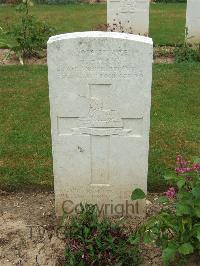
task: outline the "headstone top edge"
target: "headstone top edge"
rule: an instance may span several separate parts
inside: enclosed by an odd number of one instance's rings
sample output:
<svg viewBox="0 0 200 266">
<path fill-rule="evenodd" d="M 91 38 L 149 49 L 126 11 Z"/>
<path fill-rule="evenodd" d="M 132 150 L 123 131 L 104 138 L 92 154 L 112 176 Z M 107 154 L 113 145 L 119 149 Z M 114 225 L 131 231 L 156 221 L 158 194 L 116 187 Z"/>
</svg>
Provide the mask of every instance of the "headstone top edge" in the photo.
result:
<svg viewBox="0 0 200 266">
<path fill-rule="evenodd" d="M 153 41 L 152 38 L 146 37 L 144 36 L 131 34 L 127 33 L 113 32 L 95 31 L 89 31 L 85 32 L 78 32 L 68 33 L 52 36 L 49 39 L 47 43 L 48 45 L 55 42 L 69 39 L 84 38 L 110 38 L 117 39 L 132 40 L 134 41 L 148 44 L 153 45 Z"/>
</svg>

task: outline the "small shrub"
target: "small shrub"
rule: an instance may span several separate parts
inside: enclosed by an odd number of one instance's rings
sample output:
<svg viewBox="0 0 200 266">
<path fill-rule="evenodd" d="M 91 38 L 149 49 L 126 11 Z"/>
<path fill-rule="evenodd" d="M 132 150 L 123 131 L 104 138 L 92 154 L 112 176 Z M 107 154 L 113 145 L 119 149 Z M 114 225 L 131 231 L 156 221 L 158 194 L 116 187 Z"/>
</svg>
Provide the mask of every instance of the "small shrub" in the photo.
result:
<svg viewBox="0 0 200 266">
<path fill-rule="evenodd" d="M 133 234 L 133 239 L 136 241 L 143 241 L 146 243 L 154 243 L 162 249 L 163 259 L 164 265 L 168 265 L 171 261 L 175 260 L 183 265 L 183 262 L 192 255 L 200 256 L 200 163 L 192 163 L 185 161 L 181 156 L 177 156 L 176 175 L 164 178 L 170 183 L 170 187 L 159 200 L 163 205 L 161 212 L 149 218 L 145 224 L 141 226 L 137 232 Z M 134 190 L 132 197 L 137 198 L 138 194 L 138 190 Z"/>
<path fill-rule="evenodd" d="M 29 7 L 33 5 L 30 0 L 25 0 L 17 6 L 16 11 L 22 12 L 21 21 L 16 26 L 12 26 L 11 30 L 4 33 L 4 34 L 9 36 L 12 42 L 11 43 L 7 43 L 7 47 L 16 53 L 22 63 L 24 58 L 34 56 L 39 56 L 41 51 L 46 47 L 46 43 L 49 36 L 50 36 L 54 33 L 54 29 L 44 22 L 39 20 L 35 17 L 29 14 Z"/>
<path fill-rule="evenodd" d="M 193 46 L 193 47 L 189 45 L 188 40 L 188 31 L 187 27 L 185 31 L 186 35 L 185 40 L 183 44 L 179 47 L 176 47 L 174 50 L 174 52 L 175 62 L 179 63 L 184 62 L 200 62 L 200 44 L 197 46 Z"/>
<path fill-rule="evenodd" d="M 178 47 L 175 48 L 174 51 L 175 62 L 179 63 L 184 62 L 200 62 L 200 45 L 197 47 L 191 47 L 190 45 L 185 42 L 182 46 Z"/>
<path fill-rule="evenodd" d="M 81 211 L 79 215 L 72 217 L 71 221 L 69 225 L 66 229 L 66 235 L 68 243 L 65 252 L 65 259 L 66 257 L 65 265 L 133 265 L 131 266 L 138 265 L 139 261 L 139 254 L 137 245 L 131 244 L 128 237 L 121 227 L 118 223 L 111 223 L 111 221 L 105 218 L 100 219 L 98 216 L 97 207 L 93 205 L 86 204 L 85 206 L 81 205 Z"/>
<path fill-rule="evenodd" d="M 21 22 L 17 25 L 10 31 L 8 33 L 14 40 L 15 41 L 15 45 L 13 45 L 12 50 L 18 54 L 23 58 L 33 56 L 33 55 L 37 56 L 42 49 L 46 47 L 46 42 L 49 36 L 52 35 L 53 29 L 48 26 L 45 22 L 38 21 L 34 16 L 28 15 L 26 15 L 21 18 Z"/>
</svg>

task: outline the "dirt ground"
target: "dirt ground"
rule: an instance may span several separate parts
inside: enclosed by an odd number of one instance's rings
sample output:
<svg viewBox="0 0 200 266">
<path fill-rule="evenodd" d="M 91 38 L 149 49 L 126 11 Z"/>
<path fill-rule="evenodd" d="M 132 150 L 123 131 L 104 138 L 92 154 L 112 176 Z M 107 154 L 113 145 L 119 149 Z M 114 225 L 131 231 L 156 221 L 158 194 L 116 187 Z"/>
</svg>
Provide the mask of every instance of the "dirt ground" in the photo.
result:
<svg viewBox="0 0 200 266">
<path fill-rule="evenodd" d="M 5 193 L 1 193 L 0 198 L 0 265 L 10 266 L 11 265 L 32 265 L 36 266 L 47 265 L 59 265 L 59 261 L 64 253 L 64 241 L 54 232 L 56 227 L 56 220 L 54 210 L 54 193 L 44 192 L 42 193 L 13 193 L 9 194 Z"/>
<path fill-rule="evenodd" d="M 53 192 L 31 192 L 9 193 L 0 190 L 0 266 L 9 266 L 13 265 L 22 266 L 54 266 L 63 265 L 64 257 L 65 241 L 63 237 L 62 229 L 59 229 L 59 222 L 56 218 L 54 210 L 54 196 Z M 146 266 L 150 265 L 155 266 L 161 266 L 162 262 L 160 250 L 150 246 L 142 246 L 142 253 L 143 261 L 142 266 Z M 150 194 L 147 203 L 147 217 L 160 210 L 161 207 L 155 204 L 155 201 L 158 196 L 157 194 Z M 136 217 L 134 218 L 125 218 L 125 225 L 128 231 L 132 231 L 137 225 L 143 221 L 143 218 Z M 186 266 L 199 266 L 200 264 L 195 263 L 190 263 Z"/>
<path fill-rule="evenodd" d="M 0 49 L 0 65 L 20 65 L 20 62 L 16 55 L 8 49 Z M 40 58 L 32 57 L 25 60 L 24 59 L 24 64 L 27 65 L 38 64 L 36 65 L 46 64 L 46 57 L 44 54 L 44 57 Z"/>
</svg>

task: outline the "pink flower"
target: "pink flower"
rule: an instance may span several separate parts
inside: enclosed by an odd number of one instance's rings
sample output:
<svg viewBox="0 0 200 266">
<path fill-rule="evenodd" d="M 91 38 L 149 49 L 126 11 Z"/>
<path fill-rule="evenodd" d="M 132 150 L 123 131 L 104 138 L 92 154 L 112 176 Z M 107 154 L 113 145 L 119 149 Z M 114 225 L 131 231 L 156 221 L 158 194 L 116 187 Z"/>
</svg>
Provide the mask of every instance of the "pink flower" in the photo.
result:
<svg viewBox="0 0 200 266">
<path fill-rule="evenodd" d="M 177 175 L 189 172 L 194 171 L 200 172 L 200 163 L 196 163 L 192 165 L 191 166 L 190 162 L 184 160 L 182 156 L 180 155 L 179 154 L 176 158 L 176 166 L 175 170 Z"/>
<path fill-rule="evenodd" d="M 192 167 L 193 170 L 200 171 L 200 163 L 195 163 L 197 164 L 193 164 Z"/>
<path fill-rule="evenodd" d="M 170 187 L 165 193 L 164 191 L 164 195 L 168 197 L 169 198 L 174 198 L 176 194 L 175 188 L 174 187 Z"/>
<path fill-rule="evenodd" d="M 177 167 L 181 168 L 185 168 L 188 164 L 188 162 L 184 160 L 182 156 L 180 155 L 179 154 L 176 158 L 176 161 Z"/>
<path fill-rule="evenodd" d="M 181 155 L 177 155 L 176 160 L 178 162 L 180 162 L 182 160 L 182 156 Z"/>
<path fill-rule="evenodd" d="M 185 168 L 179 167 L 175 169 L 176 173 L 178 174 L 187 173 L 185 172 L 189 172 L 193 169 L 192 168 L 188 167 L 183 167 Z"/>
<path fill-rule="evenodd" d="M 88 255 L 88 254 L 85 250 L 84 253 L 82 255 L 82 259 L 86 260 Z"/>
<path fill-rule="evenodd" d="M 76 250 L 80 248 L 78 246 L 76 242 L 76 241 L 73 240 L 71 244 L 72 250 Z"/>
</svg>

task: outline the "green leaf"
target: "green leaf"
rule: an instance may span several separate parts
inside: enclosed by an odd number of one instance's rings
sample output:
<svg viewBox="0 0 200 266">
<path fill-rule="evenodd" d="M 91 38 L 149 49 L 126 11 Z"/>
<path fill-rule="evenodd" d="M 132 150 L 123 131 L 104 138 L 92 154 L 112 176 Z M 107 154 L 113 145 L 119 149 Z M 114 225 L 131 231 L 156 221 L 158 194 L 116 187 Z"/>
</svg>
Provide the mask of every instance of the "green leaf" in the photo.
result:
<svg viewBox="0 0 200 266">
<path fill-rule="evenodd" d="M 196 187 L 195 186 L 192 190 L 192 193 L 195 198 L 200 198 L 200 186 Z"/>
<path fill-rule="evenodd" d="M 195 215 L 199 218 L 200 218 L 200 208 L 195 208 L 194 211 Z"/>
<path fill-rule="evenodd" d="M 173 176 L 164 176 L 164 178 L 166 181 L 170 180 L 174 180 L 176 178 Z"/>
<path fill-rule="evenodd" d="M 150 231 L 148 231 L 144 233 L 144 237 L 143 240 L 145 244 L 149 244 L 150 243 L 154 240 L 153 236 Z"/>
<path fill-rule="evenodd" d="M 193 253 L 193 249 L 194 250 L 192 245 L 189 243 L 185 243 L 181 245 L 178 249 L 178 251 L 181 253 L 179 254 L 186 255 Z"/>
<path fill-rule="evenodd" d="M 140 241 L 140 236 L 138 235 L 131 235 L 129 238 L 129 242 L 133 245 L 138 244 Z"/>
<path fill-rule="evenodd" d="M 5 43 L 5 42 L 0 40 L 0 47 L 5 48 L 11 49 L 13 46 L 7 43 Z"/>
<path fill-rule="evenodd" d="M 194 157 L 193 159 L 193 163 L 200 163 L 200 158 L 198 157 Z"/>
<path fill-rule="evenodd" d="M 185 179 L 180 179 L 177 183 L 178 188 L 181 189 L 185 184 Z"/>
<path fill-rule="evenodd" d="M 146 196 L 144 192 L 142 192 L 144 191 L 139 188 L 138 188 L 136 189 L 132 192 L 131 199 L 133 200 L 142 199 L 146 198 Z"/>
<path fill-rule="evenodd" d="M 163 204 L 164 203 L 168 203 L 169 201 L 167 197 L 165 196 L 161 196 L 158 198 L 158 202 Z"/>
<path fill-rule="evenodd" d="M 198 228 L 197 229 L 197 238 L 199 241 L 200 243 L 200 227 Z"/>
<path fill-rule="evenodd" d="M 176 253 L 176 248 L 174 247 L 168 247 L 164 249 L 162 253 L 162 254 L 164 265 L 169 265 L 169 262 L 172 261 Z"/>
<path fill-rule="evenodd" d="M 185 214 L 190 214 L 191 210 L 191 208 L 189 206 L 181 204 L 177 204 L 176 207 L 176 212 L 178 216 L 181 216 Z"/>
<path fill-rule="evenodd" d="M 86 237 L 86 239 L 89 235 L 90 231 L 90 229 L 86 227 L 85 226 L 83 232 L 84 230 L 84 237 Z"/>
</svg>

